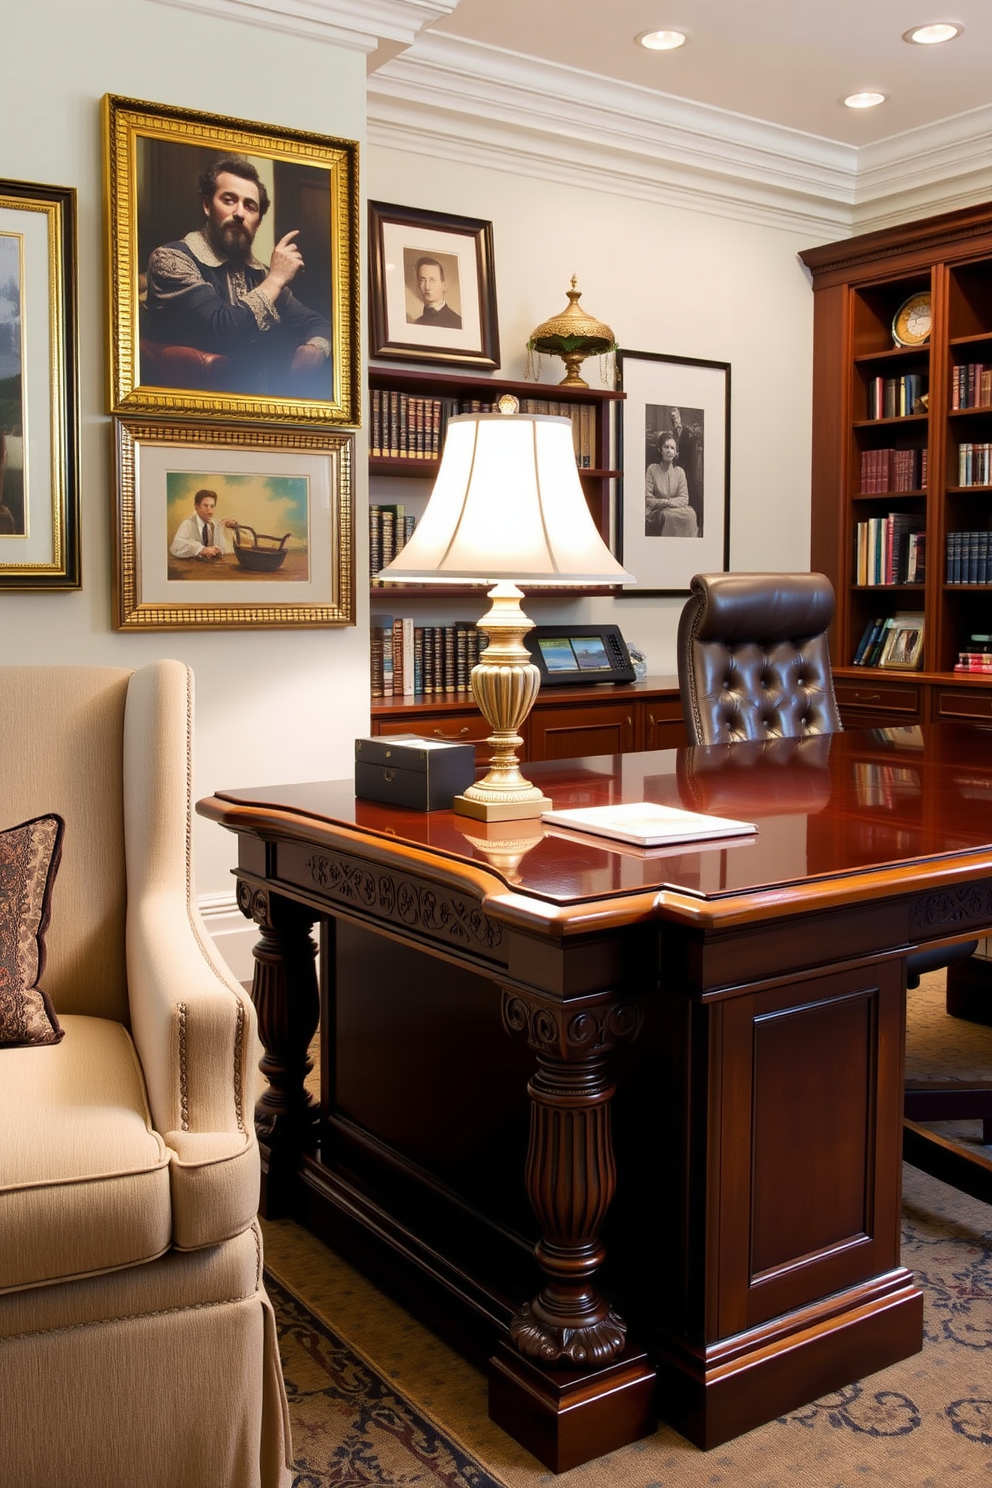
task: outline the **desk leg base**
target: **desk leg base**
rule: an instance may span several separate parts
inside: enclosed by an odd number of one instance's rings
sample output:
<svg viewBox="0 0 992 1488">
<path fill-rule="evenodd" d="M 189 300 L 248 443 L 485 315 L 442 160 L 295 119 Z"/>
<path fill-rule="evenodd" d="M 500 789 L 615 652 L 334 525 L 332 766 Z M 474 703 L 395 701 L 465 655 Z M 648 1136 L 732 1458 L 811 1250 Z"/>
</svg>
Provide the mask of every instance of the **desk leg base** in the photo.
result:
<svg viewBox="0 0 992 1488">
<path fill-rule="evenodd" d="M 759 1336 L 743 1347 L 738 1337 L 731 1355 L 723 1344 L 694 1355 L 670 1356 L 660 1362 L 658 1373 L 658 1410 L 660 1417 L 697 1446 L 707 1451 L 834 1391 L 921 1351 L 923 1340 L 923 1296 L 907 1272 L 905 1282 L 883 1298 L 858 1305 L 774 1339 Z"/>
<path fill-rule="evenodd" d="M 654 1406 L 656 1375 L 643 1352 L 627 1349 L 618 1359 L 592 1372 L 567 1369 L 547 1371 L 502 1343 L 489 1362 L 489 1417 L 554 1473 L 564 1472 L 652 1433 L 656 1425 Z"/>
</svg>

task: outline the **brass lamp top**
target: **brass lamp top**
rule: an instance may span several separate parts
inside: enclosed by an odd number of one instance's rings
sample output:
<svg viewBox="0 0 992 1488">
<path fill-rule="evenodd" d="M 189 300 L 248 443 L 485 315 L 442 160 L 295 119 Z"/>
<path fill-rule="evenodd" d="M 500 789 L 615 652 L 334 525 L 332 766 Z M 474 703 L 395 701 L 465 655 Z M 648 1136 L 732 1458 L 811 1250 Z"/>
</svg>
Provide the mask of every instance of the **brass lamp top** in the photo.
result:
<svg viewBox="0 0 992 1488">
<path fill-rule="evenodd" d="M 571 281 L 572 288 L 566 293 L 569 303 L 563 311 L 542 323 L 532 332 L 527 344 L 529 350 L 560 356 L 565 361 L 567 371 L 561 385 L 584 386 L 588 385 L 578 374 L 578 365 L 588 356 L 610 352 L 616 349 L 616 341 L 612 329 L 585 312 L 578 304 L 581 294 L 576 287 L 578 278 L 573 274 Z"/>
</svg>

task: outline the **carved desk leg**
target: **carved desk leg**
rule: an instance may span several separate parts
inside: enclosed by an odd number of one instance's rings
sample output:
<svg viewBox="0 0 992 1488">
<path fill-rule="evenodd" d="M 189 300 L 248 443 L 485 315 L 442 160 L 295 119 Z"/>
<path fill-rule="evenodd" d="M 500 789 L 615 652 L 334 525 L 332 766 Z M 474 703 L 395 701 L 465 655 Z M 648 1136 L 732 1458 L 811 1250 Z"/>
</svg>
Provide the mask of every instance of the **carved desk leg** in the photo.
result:
<svg viewBox="0 0 992 1488">
<path fill-rule="evenodd" d="M 511 1322 L 511 1340 L 518 1353 L 504 1346 L 491 1363 L 489 1415 L 558 1473 L 653 1430 L 652 1400 L 655 1377 L 644 1356 L 626 1345 L 626 1326 L 593 1283 L 605 1254 L 599 1232 L 616 1189 L 609 1106 L 615 1089 L 607 1067 L 609 1054 L 619 1040 L 635 1036 L 641 1022 L 637 1008 L 602 996 L 566 1006 L 508 989 L 503 992 L 503 1021 L 508 1033 L 525 1032 L 537 1055 L 537 1070 L 529 1083 L 531 1127 L 526 1173 L 528 1193 L 542 1231 L 535 1252 L 546 1279 L 540 1294 L 523 1306 Z"/>
<path fill-rule="evenodd" d="M 255 1108 L 256 1130 L 262 1147 L 263 1187 L 262 1213 L 271 1219 L 285 1212 L 299 1153 L 315 1147 L 319 1108 L 304 1086 L 313 1064 L 307 1052 L 319 1021 L 319 997 L 315 965 L 317 945 L 309 933 L 317 915 L 305 907 L 242 881 L 237 888 L 239 908 L 259 925 L 262 937 L 252 949 L 256 961 L 252 992 L 264 1052 L 259 1067 L 268 1083 Z"/>
</svg>

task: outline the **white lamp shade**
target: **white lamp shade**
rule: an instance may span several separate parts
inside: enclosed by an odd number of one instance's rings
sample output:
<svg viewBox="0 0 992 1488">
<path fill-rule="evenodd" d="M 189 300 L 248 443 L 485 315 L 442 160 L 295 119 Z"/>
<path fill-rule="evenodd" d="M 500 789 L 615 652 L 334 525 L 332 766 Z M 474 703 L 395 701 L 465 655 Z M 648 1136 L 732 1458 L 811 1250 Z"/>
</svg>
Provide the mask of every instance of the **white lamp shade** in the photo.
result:
<svg viewBox="0 0 992 1488">
<path fill-rule="evenodd" d="M 460 415 L 448 421 L 440 470 L 424 514 L 398 556 L 379 573 L 381 578 L 405 582 L 493 582 L 507 578 L 524 585 L 615 584 L 633 581 L 602 540 L 584 498 L 576 466 L 571 419 L 558 416 L 496 413 Z"/>
</svg>

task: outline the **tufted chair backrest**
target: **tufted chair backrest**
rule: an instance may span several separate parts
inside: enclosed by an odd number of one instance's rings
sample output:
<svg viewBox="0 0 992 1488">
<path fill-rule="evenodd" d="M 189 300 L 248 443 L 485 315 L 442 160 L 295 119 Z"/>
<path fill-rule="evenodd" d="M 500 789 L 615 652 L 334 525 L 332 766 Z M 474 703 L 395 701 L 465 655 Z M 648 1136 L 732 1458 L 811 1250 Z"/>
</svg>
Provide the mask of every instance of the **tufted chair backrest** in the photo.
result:
<svg viewBox="0 0 992 1488">
<path fill-rule="evenodd" d="M 696 575 L 691 582 L 691 595 L 681 614 L 678 635 L 678 667 L 685 726 L 691 744 L 716 744 L 839 732 L 842 726 L 834 692 L 826 632 L 833 616 L 834 596 L 830 582 L 823 574 L 722 573 Z"/>
</svg>

